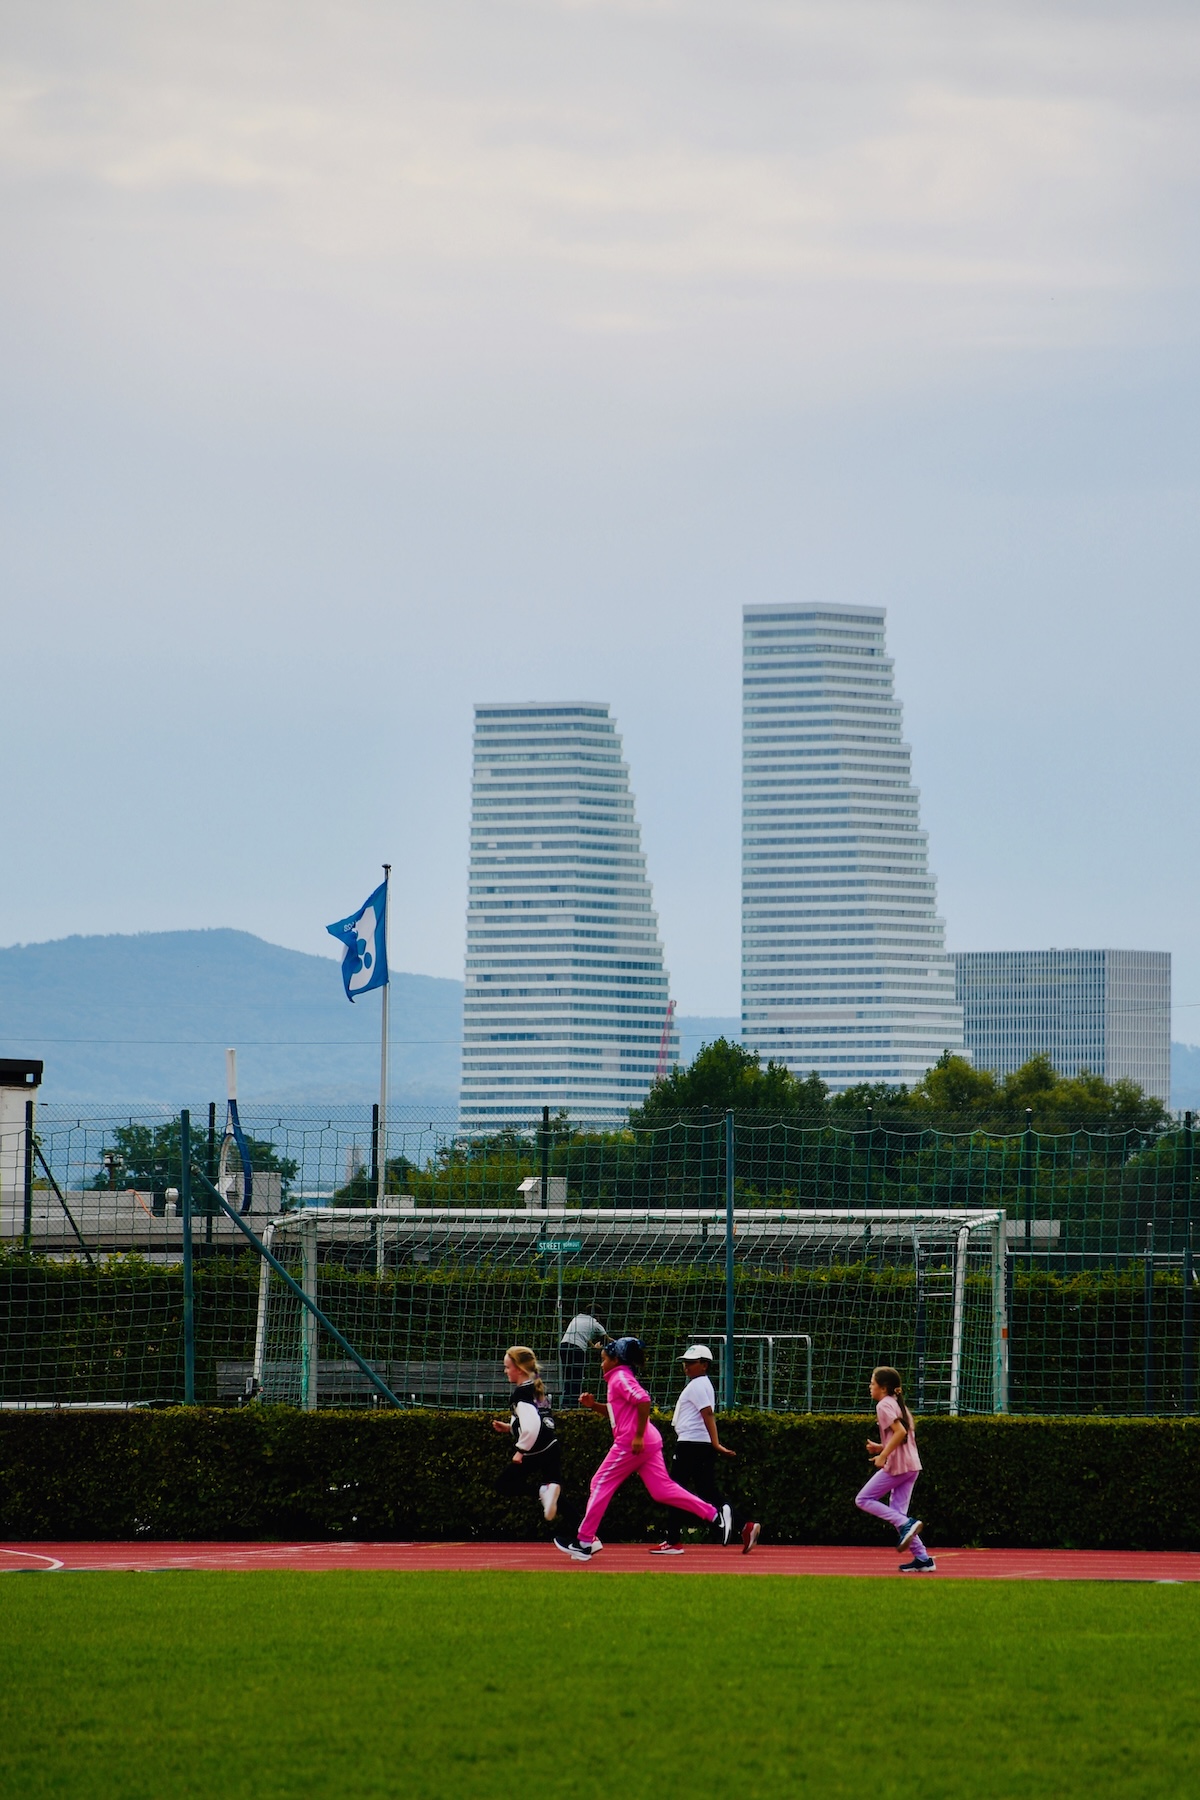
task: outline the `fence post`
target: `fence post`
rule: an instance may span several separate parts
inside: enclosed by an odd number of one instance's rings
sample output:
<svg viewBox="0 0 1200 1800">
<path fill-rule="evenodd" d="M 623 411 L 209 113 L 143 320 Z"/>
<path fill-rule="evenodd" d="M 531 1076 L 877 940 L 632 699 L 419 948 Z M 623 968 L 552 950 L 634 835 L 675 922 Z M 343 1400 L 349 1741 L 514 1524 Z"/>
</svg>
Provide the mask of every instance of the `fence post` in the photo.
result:
<svg viewBox="0 0 1200 1800">
<path fill-rule="evenodd" d="M 301 1320 L 301 1405 L 303 1410 L 314 1411 L 318 1408 L 320 1344 L 320 1324 L 318 1316 L 310 1309 L 306 1309 Z M 302 1271 L 301 1284 L 306 1295 L 316 1306 L 318 1291 L 318 1254 L 316 1218 L 302 1220 Z"/>
<path fill-rule="evenodd" d="M 549 1105 L 544 1105 L 542 1109 L 542 1118 L 540 1132 L 540 1192 L 541 1210 L 548 1210 L 550 1139 Z"/>
<path fill-rule="evenodd" d="M 927 1331 L 924 1271 L 918 1228 L 914 1224 L 912 1234 L 915 1282 L 915 1307 L 914 1352 L 917 1409 L 923 1412 L 925 1401 L 926 1359 L 926 1335 Z"/>
<path fill-rule="evenodd" d="M 1153 1256 L 1154 1248 L 1154 1223 L 1150 1220 L 1146 1226 L 1143 1299 L 1144 1326 L 1143 1369 L 1144 1401 L 1144 1412 L 1149 1415 L 1153 1409 L 1152 1338 L 1153 1318 L 1154 1268 Z"/>
<path fill-rule="evenodd" d="M 1193 1201 L 1194 1155 L 1193 1114 L 1189 1110 L 1185 1115 L 1184 1142 L 1184 1167 L 1186 1200 L 1182 1308 L 1183 1410 L 1188 1416 L 1195 1411 L 1194 1323 L 1193 1308 Z"/>
<path fill-rule="evenodd" d="M 32 1221 L 34 1142 L 34 1102 L 28 1099 L 25 1103 L 25 1119 L 23 1153 L 23 1243 L 25 1256 L 30 1256 L 32 1252 Z"/>
<path fill-rule="evenodd" d="M 370 1149 L 370 1197 L 366 1203 L 373 1206 L 378 1195 L 379 1187 L 380 1125 L 380 1114 L 379 1103 L 372 1104 L 372 1115 Z"/>
<path fill-rule="evenodd" d="M 1030 1251 L 1032 1246 L 1033 1174 L 1034 1137 L 1032 1125 L 1032 1108 L 1026 1108 L 1024 1130 L 1022 1140 L 1021 1175 L 1023 1235 L 1026 1252 Z"/>
<path fill-rule="evenodd" d="M 699 1192 L 699 1206 L 705 1209 L 710 1203 L 710 1192 L 709 1167 L 711 1108 L 707 1104 L 702 1107 L 701 1122 Z"/>
<path fill-rule="evenodd" d="M 1002 1210 L 993 1229 L 992 1273 L 993 1281 L 993 1404 L 995 1412 L 1007 1413 L 1009 1409 L 1009 1320 L 1010 1316 L 1008 1283 L 1007 1216 Z"/>
<path fill-rule="evenodd" d="M 725 1386 L 724 1405 L 727 1410 L 736 1406 L 735 1309 L 734 1203 L 735 1199 L 735 1127 L 733 1109 L 726 1111 L 725 1154 L 726 1172 L 726 1307 Z"/>
<path fill-rule="evenodd" d="M 872 1156 L 874 1137 L 873 1107 L 868 1105 L 867 1112 L 868 1126 L 867 1130 L 863 1205 L 869 1208 L 871 1204 L 871 1180 Z"/>
<path fill-rule="evenodd" d="M 205 1173 L 208 1181 L 215 1186 L 217 1169 L 216 1154 L 216 1103 L 210 1101 L 208 1107 L 208 1122 Z M 205 1241 L 207 1246 L 211 1246 L 213 1239 L 213 1207 L 210 1199 L 205 1195 L 204 1211 L 205 1215 Z"/>
<path fill-rule="evenodd" d="M 182 1229 L 183 1265 L 184 1404 L 195 1404 L 195 1333 L 192 1242 L 190 1112 L 184 1108 L 180 1115 L 180 1147 L 181 1155 L 180 1208 Z"/>
<path fill-rule="evenodd" d="M 957 1234 L 954 1260 L 950 1384 L 948 1412 L 957 1416 L 959 1409 L 962 1368 L 962 1352 L 964 1325 L 966 1265 L 971 1228 L 969 1224 L 961 1227 Z"/>
</svg>

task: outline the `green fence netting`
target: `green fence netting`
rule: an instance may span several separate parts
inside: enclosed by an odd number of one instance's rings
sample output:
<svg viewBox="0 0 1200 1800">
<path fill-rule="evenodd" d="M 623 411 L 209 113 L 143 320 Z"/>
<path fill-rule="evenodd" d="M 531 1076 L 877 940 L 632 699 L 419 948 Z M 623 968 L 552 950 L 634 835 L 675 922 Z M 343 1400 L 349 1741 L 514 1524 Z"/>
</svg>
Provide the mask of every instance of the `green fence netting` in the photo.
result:
<svg viewBox="0 0 1200 1800">
<path fill-rule="evenodd" d="M 915 1359 L 924 1355 L 926 1410 L 949 1406 L 947 1332 L 953 1309 L 958 1215 L 1005 1213 L 1003 1249 L 995 1272 L 963 1267 L 965 1315 L 999 1282 L 1008 1326 L 1007 1405 L 1023 1412 L 1189 1413 L 1195 1410 L 1192 1237 L 1196 1184 L 1194 1131 L 1187 1120 L 1154 1131 L 997 1129 L 782 1118 L 688 1114 L 652 1130 L 588 1134 L 557 1118 L 487 1138 L 463 1138 L 448 1115 L 406 1113 L 394 1119 L 380 1148 L 368 1109 L 282 1112 L 243 1107 L 254 1169 L 249 1221 L 262 1233 L 269 1220 L 288 1268 L 304 1268 L 299 1214 L 326 1213 L 315 1249 L 319 1303 L 362 1353 L 408 1371 L 406 1397 L 442 1404 L 492 1403 L 482 1373 L 508 1341 L 530 1341 L 553 1366 L 562 1309 L 594 1309 L 608 1327 L 635 1327 L 653 1342 L 657 1398 L 670 1397 L 674 1339 L 701 1329 L 725 1332 L 724 1210 L 730 1186 L 740 1220 L 794 1220 L 788 1246 L 756 1261 L 741 1229 L 733 1239 L 737 1396 L 742 1403 L 802 1408 L 810 1398 L 817 1409 L 857 1404 L 872 1360 L 897 1360 L 915 1386 Z M 0 1405 L 177 1402 L 183 1393 L 179 1115 L 164 1111 L 121 1116 L 42 1104 L 35 1119 L 36 1156 L 26 1159 L 21 1133 L 0 1140 Z M 287 1304 L 271 1293 L 263 1322 L 259 1260 L 232 1224 L 197 1195 L 193 1231 L 197 1399 L 235 1401 L 262 1364 L 259 1392 L 305 1401 Z M 466 1230 L 466 1214 L 501 1210 L 542 1241 L 582 1242 L 580 1252 L 485 1244 Z M 316 1345 L 318 1404 L 367 1403 L 329 1344 Z M 693 1214 L 686 1227 L 646 1231 L 636 1248 L 597 1215 Z M 220 1124 L 204 1103 L 191 1109 L 197 1167 L 217 1176 Z M 870 1227 L 849 1215 L 909 1213 L 930 1219 L 929 1235 Z M 848 1215 L 838 1230 L 797 1238 L 800 1212 Z M 385 1164 L 384 1255 L 366 1208 Z M 960 1370 L 959 1405 L 993 1404 L 990 1397 Z M 442 1211 L 458 1217 L 457 1240 L 416 1222 Z M 242 1206 L 240 1167 L 225 1183 L 232 1204 Z M 566 1222 L 573 1213 L 595 1214 L 590 1232 Z M 263 1330 L 279 1353 L 263 1357 Z"/>
</svg>

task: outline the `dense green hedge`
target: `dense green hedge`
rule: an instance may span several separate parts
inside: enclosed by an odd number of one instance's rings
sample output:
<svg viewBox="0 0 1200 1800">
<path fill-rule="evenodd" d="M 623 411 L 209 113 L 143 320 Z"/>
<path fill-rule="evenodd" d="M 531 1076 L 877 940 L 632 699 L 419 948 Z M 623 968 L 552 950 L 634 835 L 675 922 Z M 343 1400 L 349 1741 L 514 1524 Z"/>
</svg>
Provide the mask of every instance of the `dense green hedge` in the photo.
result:
<svg viewBox="0 0 1200 1800">
<path fill-rule="evenodd" d="M 548 1535 L 534 1503 L 501 1503 L 491 1487 L 507 1451 L 483 1414 L 302 1412 L 281 1408 L 199 1409 L 119 1414 L 0 1414 L 0 1535 L 10 1539 L 521 1539 Z M 918 1492 L 931 1543 L 1052 1547 L 1200 1549 L 1200 1421 L 930 1417 L 920 1424 L 925 1471 Z M 740 1453 L 724 1470 L 728 1486 L 764 1523 L 764 1541 L 842 1544 L 888 1543 L 886 1527 L 854 1510 L 853 1495 L 870 1471 L 864 1451 L 869 1419 L 744 1413 L 723 1419 L 723 1438 Z M 570 1414 L 562 1427 L 568 1479 L 580 1494 L 610 1440 L 605 1422 Z M 634 1481 L 617 1496 L 602 1534 L 612 1541 L 642 1540 L 661 1527 L 663 1516 Z"/>
</svg>

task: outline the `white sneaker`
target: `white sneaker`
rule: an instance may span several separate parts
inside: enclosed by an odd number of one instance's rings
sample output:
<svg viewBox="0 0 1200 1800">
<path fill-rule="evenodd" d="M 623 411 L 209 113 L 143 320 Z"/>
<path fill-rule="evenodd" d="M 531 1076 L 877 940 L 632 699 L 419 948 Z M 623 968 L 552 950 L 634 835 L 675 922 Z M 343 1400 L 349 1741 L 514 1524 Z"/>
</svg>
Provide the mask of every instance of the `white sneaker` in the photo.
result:
<svg viewBox="0 0 1200 1800">
<path fill-rule="evenodd" d="M 553 1483 L 541 1485 L 538 1491 L 543 1510 L 544 1518 L 549 1522 L 556 1518 L 558 1501 L 561 1493 L 561 1485 Z"/>
<path fill-rule="evenodd" d="M 594 1554 L 602 1550 L 604 1546 L 598 1537 L 592 1541 L 591 1549 Z"/>
<path fill-rule="evenodd" d="M 671 1556 L 684 1554 L 684 1546 L 665 1541 L 650 1548 L 650 1554 L 658 1556 Z"/>
</svg>

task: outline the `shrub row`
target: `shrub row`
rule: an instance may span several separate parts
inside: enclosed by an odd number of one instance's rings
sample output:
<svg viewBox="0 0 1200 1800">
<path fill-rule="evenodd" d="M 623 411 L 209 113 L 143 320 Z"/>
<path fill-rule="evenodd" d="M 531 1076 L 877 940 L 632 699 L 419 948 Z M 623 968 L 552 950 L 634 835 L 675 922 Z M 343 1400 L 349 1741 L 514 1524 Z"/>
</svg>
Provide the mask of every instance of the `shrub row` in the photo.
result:
<svg viewBox="0 0 1200 1800">
<path fill-rule="evenodd" d="M 425 1411 L 300 1413 L 287 1408 L 198 1408 L 111 1414 L 0 1414 L 0 1534 L 11 1540 L 132 1539 L 511 1540 L 549 1536 L 534 1502 L 502 1502 L 492 1486 L 508 1450 L 484 1415 Z M 930 1417 L 919 1426 L 925 1471 L 917 1494 L 931 1543 L 1030 1547 L 1200 1549 L 1200 1421 Z M 764 1523 L 764 1541 L 830 1544 L 890 1542 L 886 1527 L 854 1510 L 853 1496 L 870 1471 L 864 1450 L 869 1418 L 741 1413 L 723 1419 L 723 1438 L 739 1455 L 722 1469 L 728 1489 Z M 610 1441 L 605 1422 L 577 1413 L 562 1421 L 567 1480 L 579 1495 Z M 664 1516 L 635 1481 L 617 1495 L 603 1530 L 610 1541 L 643 1541 L 660 1530 Z"/>
<path fill-rule="evenodd" d="M 144 1401 L 182 1398 L 182 1280 L 178 1270 L 115 1261 L 92 1273 L 78 1264 L 29 1264 L 0 1256 L 0 1396 L 7 1400 Z M 1015 1270 L 1011 1298 L 1011 1404 L 1022 1412 L 1077 1412 L 1097 1405 L 1114 1414 L 1142 1408 L 1148 1330 L 1153 1404 L 1168 1412 L 1182 1405 L 1184 1362 L 1183 1287 L 1176 1274 L 1159 1270 L 1146 1308 L 1143 1265 L 1075 1273 Z M 498 1353 L 506 1340 L 542 1344 L 557 1326 L 555 1279 L 528 1269 L 427 1269 L 411 1266 L 377 1277 L 326 1266 L 318 1297 L 336 1323 L 367 1357 L 445 1359 Z M 805 1330 L 816 1336 L 815 1405 L 827 1409 L 856 1404 L 861 1373 L 878 1355 L 912 1368 L 913 1273 L 854 1264 L 784 1272 L 745 1268 L 738 1279 L 738 1322 L 742 1333 Z M 681 1335 L 724 1312 L 723 1271 L 693 1267 L 564 1272 L 563 1306 L 632 1323 L 669 1361 Z M 197 1394 L 205 1402 L 218 1398 L 218 1363 L 251 1359 L 259 1288 L 257 1261 L 223 1258 L 196 1270 Z M 928 1302 L 928 1355 L 936 1360 L 950 1324 L 948 1297 Z"/>
</svg>

